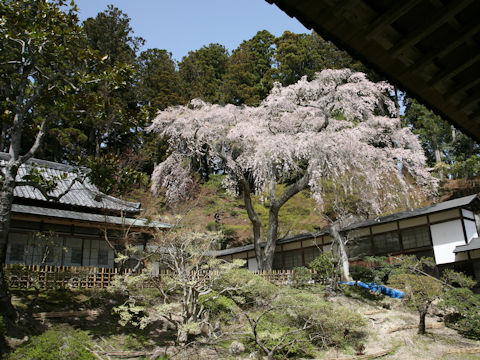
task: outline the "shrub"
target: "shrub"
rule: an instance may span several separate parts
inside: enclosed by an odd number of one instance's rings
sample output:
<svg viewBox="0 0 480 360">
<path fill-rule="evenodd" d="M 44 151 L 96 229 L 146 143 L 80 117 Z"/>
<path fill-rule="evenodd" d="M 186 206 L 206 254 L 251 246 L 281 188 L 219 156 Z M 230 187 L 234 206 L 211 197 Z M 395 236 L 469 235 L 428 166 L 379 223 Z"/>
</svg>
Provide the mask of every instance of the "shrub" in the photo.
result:
<svg viewBox="0 0 480 360">
<path fill-rule="evenodd" d="M 3 317 L 2 316 L 1 314 L 0 316 L 0 337 L 4 337 L 6 334 L 6 328 Z"/>
<path fill-rule="evenodd" d="M 309 266 L 312 270 L 316 271 L 316 280 L 320 282 L 321 284 L 328 285 L 335 289 L 337 288 L 337 284 L 340 279 L 340 268 L 338 265 L 338 258 L 330 251 L 321 254 L 310 263 Z"/>
<path fill-rule="evenodd" d="M 293 269 L 292 286 L 292 287 L 297 288 L 301 288 L 306 286 L 311 281 L 312 277 L 312 275 L 309 269 L 305 267 L 296 267 Z"/>
<path fill-rule="evenodd" d="M 214 315 L 225 314 L 231 314 L 232 312 L 236 312 L 237 308 L 236 304 L 233 300 L 226 296 L 222 295 L 217 296 L 218 292 L 214 291 L 206 295 L 201 295 L 199 298 L 199 304 L 202 305 Z"/>
<path fill-rule="evenodd" d="M 220 291 L 226 287 L 236 288 L 231 293 L 233 298 L 237 304 L 252 304 L 256 303 L 267 302 L 277 293 L 278 289 L 277 287 L 260 276 L 253 273 L 247 269 L 233 269 L 223 274 L 221 280 L 219 281 L 215 290 Z"/>
<path fill-rule="evenodd" d="M 8 359 L 13 360 L 27 359 L 32 360 L 85 360 L 96 359 L 94 355 L 86 349 L 89 345 L 89 337 L 88 332 L 75 329 L 67 325 L 57 325 L 38 336 L 34 337 L 26 344 L 20 347 L 13 352 Z"/>
<path fill-rule="evenodd" d="M 375 272 L 370 268 L 365 267 L 361 266 L 351 266 L 350 269 L 350 274 L 353 279 L 353 280 L 357 281 L 368 282 L 374 282 L 375 280 Z"/>
<path fill-rule="evenodd" d="M 122 326 L 127 326 L 125 325 L 130 324 L 143 330 L 148 324 L 148 316 L 146 312 L 146 307 L 141 305 L 134 304 L 134 303 L 129 302 L 113 308 L 113 313 L 117 314 L 119 317 L 118 323 Z"/>
<path fill-rule="evenodd" d="M 347 345 L 356 344 L 364 335 L 361 329 L 366 323 L 362 316 L 356 312 L 344 307 L 323 300 L 316 295 L 306 291 L 290 290 L 284 290 L 280 296 L 275 300 L 275 306 L 285 308 L 291 317 L 292 322 L 297 328 L 303 327 L 306 322 L 310 322 L 313 325 L 306 331 L 312 338 L 312 342 L 319 346 L 330 346 L 343 347 Z"/>
<path fill-rule="evenodd" d="M 275 299 L 261 309 L 254 313 L 246 314 L 252 331 L 252 339 L 263 352 L 270 358 L 280 358 L 291 357 L 295 358 L 313 356 L 313 345 L 321 347 L 330 346 L 343 347 L 347 345 L 358 344 L 365 334 L 362 329 L 366 322 L 361 315 L 346 308 L 329 303 L 323 300 L 318 296 L 309 292 L 286 288 L 281 290 Z"/>
<path fill-rule="evenodd" d="M 209 222 L 208 224 L 207 222 L 206 229 L 208 231 L 219 231 L 221 227 L 221 225 L 216 222 Z"/>
<path fill-rule="evenodd" d="M 279 311 L 266 314 L 259 322 L 256 330 L 265 347 L 271 350 L 277 345 L 280 339 L 284 337 L 284 342 L 285 346 L 280 348 L 273 354 L 273 358 L 278 359 L 283 359 L 287 357 L 296 359 L 314 356 L 315 348 L 309 340 L 307 333 L 300 331 L 294 326 L 292 326 L 290 317 L 284 312 Z M 254 349 L 256 344 L 254 336 L 250 336 L 245 340 L 246 344 L 250 349 Z M 257 314 L 251 314 L 254 316 Z"/>
<path fill-rule="evenodd" d="M 440 303 L 441 307 L 451 312 L 446 318 L 446 325 L 453 328 L 466 337 L 479 340 L 480 338 L 480 315 L 479 311 L 480 307 L 480 294 L 474 294 L 470 289 L 464 288 L 453 288 L 448 291 Z"/>
</svg>

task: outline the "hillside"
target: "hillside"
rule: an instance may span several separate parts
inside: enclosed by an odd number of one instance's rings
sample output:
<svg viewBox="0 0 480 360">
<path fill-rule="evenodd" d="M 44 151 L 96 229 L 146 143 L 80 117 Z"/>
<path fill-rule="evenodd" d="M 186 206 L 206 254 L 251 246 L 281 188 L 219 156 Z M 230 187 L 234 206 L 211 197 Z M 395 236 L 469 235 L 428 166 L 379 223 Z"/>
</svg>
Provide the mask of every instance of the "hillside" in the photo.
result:
<svg viewBox="0 0 480 360">
<path fill-rule="evenodd" d="M 233 329 L 238 332 L 235 336 L 222 337 L 220 342 L 214 345 L 205 345 L 201 342 L 185 348 L 175 347 L 172 329 L 158 321 L 142 330 L 132 326 L 121 327 L 118 323 L 118 316 L 112 311 L 113 307 L 122 303 L 124 299 L 104 290 L 69 290 L 58 293 L 54 291 L 42 292 L 35 300 L 35 295 L 29 291 L 15 291 L 14 301 L 21 314 L 22 320 L 21 324 L 8 340 L 10 345 L 15 349 L 22 345 L 29 344 L 23 351 L 31 348 L 29 355 L 35 354 L 35 359 L 45 359 L 48 352 L 55 354 L 71 352 L 74 359 L 183 359 L 187 358 L 204 359 L 253 359 L 255 347 L 245 339 L 246 318 L 241 317 L 221 329 L 226 332 Z M 429 360 L 469 360 L 478 359 L 480 348 L 480 341 L 472 340 L 460 336 L 456 331 L 444 326 L 442 313 L 434 309 L 427 318 L 427 335 L 417 335 L 418 315 L 404 306 L 402 300 L 385 298 L 348 291 L 341 292 L 331 296 L 315 288 L 308 289 L 321 301 L 350 309 L 359 314 L 364 320 L 365 326 L 362 333 L 361 349 L 348 344 L 344 347 L 333 347 L 317 351 L 314 358 L 333 360 L 373 359 L 406 360 L 422 359 Z M 229 353 L 229 346 L 235 338 L 248 344 L 243 352 L 235 356 Z M 53 310 L 57 316 L 32 317 L 33 313 L 47 314 Z M 21 349 L 9 359 L 23 359 Z M 228 324 L 232 314 L 228 312 L 223 315 Z M 88 317 L 71 315 L 75 313 L 88 313 Z M 365 355 L 355 355 L 358 351 Z"/>
<path fill-rule="evenodd" d="M 237 246 L 252 242 L 252 228 L 242 198 L 226 192 L 221 185 L 223 175 L 212 175 L 207 183 L 198 185 L 191 198 L 173 208 L 164 207 L 161 212 L 163 220 L 171 221 L 178 215 L 187 215 L 187 223 L 194 223 L 198 231 L 213 230 L 222 231 L 225 236 L 225 242 L 220 246 Z M 323 227 L 327 224 L 315 208 L 315 202 L 310 196 L 309 191 L 304 191 L 291 198 L 282 208 L 279 215 L 279 238 L 312 231 Z M 263 200 L 258 196 L 254 196 L 254 207 L 260 218 L 265 232 L 268 223 L 268 202 Z M 278 193 L 285 188 L 278 185 Z"/>
</svg>

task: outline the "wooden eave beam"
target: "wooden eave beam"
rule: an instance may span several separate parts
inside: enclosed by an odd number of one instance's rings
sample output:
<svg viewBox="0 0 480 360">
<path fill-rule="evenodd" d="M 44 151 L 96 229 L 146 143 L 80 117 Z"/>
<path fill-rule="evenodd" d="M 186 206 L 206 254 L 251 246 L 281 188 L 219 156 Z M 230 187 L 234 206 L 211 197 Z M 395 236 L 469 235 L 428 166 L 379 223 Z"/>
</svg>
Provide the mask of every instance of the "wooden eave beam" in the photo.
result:
<svg viewBox="0 0 480 360">
<path fill-rule="evenodd" d="M 457 32 L 455 36 L 455 40 L 451 42 L 446 46 L 440 46 L 436 49 L 423 55 L 422 56 L 421 60 L 414 63 L 408 68 L 409 72 L 419 70 L 429 63 L 435 58 L 440 58 L 446 55 L 468 40 L 472 36 L 476 34 L 480 29 L 480 21 L 475 21 L 462 30 Z"/>
<path fill-rule="evenodd" d="M 375 37 L 380 32 L 384 29 L 384 27 L 391 24 L 399 18 L 409 11 L 418 4 L 422 0 L 411 0 L 409 1 L 397 1 L 394 6 L 390 7 L 385 13 L 379 15 L 375 21 L 370 24 L 363 34 L 368 39 Z"/>
<path fill-rule="evenodd" d="M 458 66 L 448 68 L 442 71 L 433 77 L 428 81 L 427 85 L 431 87 L 434 86 L 440 82 L 444 80 L 452 77 L 471 66 L 479 60 L 480 60 L 480 53 L 475 56 L 474 57 Z"/>
<path fill-rule="evenodd" d="M 38 222 L 42 222 L 50 224 L 67 225 L 72 225 L 82 227 L 86 227 L 99 229 L 120 230 L 127 228 L 132 231 L 139 232 L 147 232 L 151 229 L 142 227 L 134 226 L 123 226 L 119 224 L 105 223 L 97 223 L 86 221 L 60 218 L 45 216 L 39 216 L 23 214 L 16 213 L 12 213 L 12 220 L 19 220 L 40 223 Z"/>
<path fill-rule="evenodd" d="M 468 109 L 469 108 L 474 104 L 480 102 L 480 92 L 478 91 L 473 94 L 473 95 L 466 98 L 460 102 L 459 107 Z"/>
<path fill-rule="evenodd" d="M 460 130 L 468 134 L 476 141 L 480 141 L 480 126 L 472 121 L 472 115 L 467 113 L 460 108 L 450 99 L 433 86 L 429 86 L 422 72 L 418 71 L 409 72 L 406 64 L 398 59 L 391 56 L 388 49 L 374 39 L 366 39 L 364 35 L 364 25 L 355 24 L 340 13 L 336 9 L 328 0 L 265 0 L 275 4 L 290 16 L 298 18 L 306 27 L 312 28 L 323 37 L 349 53 L 389 79 L 391 83 L 408 92 L 410 96 L 415 97 L 443 117 Z"/>
<path fill-rule="evenodd" d="M 468 79 L 460 83 L 448 90 L 445 96 L 447 97 L 451 97 L 456 95 L 457 94 L 467 90 L 471 88 L 480 83 L 480 78 L 473 79 L 475 80 Z"/>
<path fill-rule="evenodd" d="M 390 53 L 391 57 L 396 57 L 408 47 L 412 46 L 419 42 L 422 39 L 426 37 L 439 27 L 461 11 L 473 1 L 471 0 L 463 0 L 461 1 L 454 1 L 446 7 L 447 11 L 445 13 L 445 8 L 436 12 L 436 13 L 430 16 L 426 23 L 419 24 L 411 31 L 411 35 L 403 39 L 394 45 Z"/>
</svg>

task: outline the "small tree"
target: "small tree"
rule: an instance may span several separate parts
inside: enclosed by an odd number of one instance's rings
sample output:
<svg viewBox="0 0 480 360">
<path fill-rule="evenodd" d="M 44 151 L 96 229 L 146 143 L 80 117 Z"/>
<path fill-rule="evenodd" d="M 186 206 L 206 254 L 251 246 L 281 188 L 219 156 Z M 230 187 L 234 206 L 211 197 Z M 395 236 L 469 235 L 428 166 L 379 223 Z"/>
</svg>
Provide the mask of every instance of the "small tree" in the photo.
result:
<svg viewBox="0 0 480 360">
<path fill-rule="evenodd" d="M 418 311 L 419 319 L 418 334 L 425 334 L 425 319 L 431 305 L 435 300 L 442 299 L 455 289 L 452 284 L 462 287 L 470 287 L 474 285 L 474 281 L 462 273 L 456 272 L 452 270 L 446 270 L 441 279 L 436 278 L 428 274 L 426 271 L 435 267 L 435 261 L 430 258 L 426 258 L 418 259 L 414 256 L 405 256 L 405 257 L 397 259 L 395 263 L 387 266 L 390 272 L 388 283 L 393 287 L 404 290 L 406 294 L 406 301 L 408 306 Z"/>
<path fill-rule="evenodd" d="M 144 328 L 152 319 L 148 317 L 140 319 L 132 315 L 137 315 L 146 308 L 140 306 L 144 300 L 143 296 L 137 296 L 135 291 L 141 283 L 146 282 L 154 285 L 159 291 L 161 295 L 161 303 L 154 307 L 154 312 L 166 319 L 175 327 L 177 334 L 177 344 L 186 345 L 189 333 L 199 333 L 202 327 L 206 327 L 208 334 L 212 328 L 208 316 L 209 303 L 214 302 L 225 293 L 234 289 L 234 287 L 224 287 L 219 290 L 217 285 L 221 280 L 224 274 L 233 268 L 238 268 L 244 264 L 243 260 L 236 261 L 229 263 L 214 257 L 211 250 L 218 234 L 190 233 L 183 229 L 175 229 L 166 233 L 157 235 L 155 242 L 149 243 L 149 249 L 143 254 L 143 258 L 151 263 L 157 262 L 162 270 L 160 276 L 151 273 L 149 267 L 140 274 L 130 274 L 117 278 L 114 283 L 113 289 L 122 291 L 129 296 L 126 303 L 116 309 L 121 317 L 121 324 L 131 323 Z"/>
<path fill-rule="evenodd" d="M 338 288 L 338 282 L 340 279 L 340 272 L 338 264 L 339 260 L 331 251 L 321 254 L 312 261 L 309 265 L 310 268 L 316 272 L 316 280 L 334 290 Z"/>
<path fill-rule="evenodd" d="M 478 340 L 480 337 L 480 294 L 473 293 L 470 289 L 464 287 L 460 288 L 454 288 L 447 292 L 439 305 L 444 309 L 449 312 L 449 316 L 446 317 L 446 323 L 458 331 L 466 337 Z"/>
<path fill-rule="evenodd" d="M 317 295 L 307 291 L 288 289 L 281 289 L 276 294 L 262 309 L 255 311 L 244 311 L 253 336 L 253 340 L 269 360 L 274 359 L 281 355 L 307 356 L 312 355 L 313 345 L 323 348 L 330 346 L 341 347 L 354 344 L 363 337 L 362 328 L 366 323 L 361 315 L 349 309 L 323 301 Z"/>
<path fill-rule="evenodd" d="M 371 213 L 380 214 L 391 204 L 395 204 L 413 188 L 413 183 L 419 184 L 425 193 L 435 181 L 425 169 L 425 158 L 417 138 L 406 128 L 401 128 L 399 119 L 389 116 L 395 112 L 394 103 L 387 97 L 391 87 L 385 83 L 371 83 L 364 74 L 345 70 L 324 70 L 310 83 L 303 77 L 298 83 L 286 87 L 276 84 L 267 98 L 257 107 L 245 107 L 211 105 L 200 100 L 193 100 L 189 105 L 170 108 L 158 113 L 150 129 L 169 138 L 170 156 L 155 169 L 152 178 L 152 189 L 156 194 L 166 187 L 166 197 L 172 202 L 182 200 L 190 187 L 192 165 L 207 157 L 212 167 L 222 170 L 227 176 L 225 184 L 231 191 L 239 191 L 242 195 L 253 230 L 253 239 L 257 261 L 261 269 L 270 270 L 272 266 L 279 230 L 278 214 L 285 203 L 300 191 L 309 188 L 320 209 L 324 208 L 325 180 L 346 194 L 354 194 L 359 204 L 368 204 Z M 264 234 L 261 221 L 253 206 L 251 197 L 253 193 L 260 194 L 269 210 L 268 225 Z M 285 190 L 280 193 L 278 184 L 285 184 Z M 263 239 L 267 243 L 263 249 L 260 244 Z"/>
<path fill-rule="evenodd" d="M 418 334 L 425 334 L 425 319 L 431 304 L 435 300 L 441 297 L 443 293 L 442 283 L 437 279 L 428 276 L 415 274 L 393 274 L 388 283 L 393 287 L 401 289 L 405 291 L 407 298 L 407 304 L 418 312 L 419 317 Z"/>
</svg>

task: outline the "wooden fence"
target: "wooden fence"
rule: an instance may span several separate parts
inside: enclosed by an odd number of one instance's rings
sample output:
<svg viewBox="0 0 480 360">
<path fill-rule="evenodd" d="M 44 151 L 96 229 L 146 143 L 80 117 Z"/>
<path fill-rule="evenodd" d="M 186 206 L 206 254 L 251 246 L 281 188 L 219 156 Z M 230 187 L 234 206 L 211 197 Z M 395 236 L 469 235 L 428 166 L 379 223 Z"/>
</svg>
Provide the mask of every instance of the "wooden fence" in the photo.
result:
<svg viewBox="0 0 480 360">
<path fill-rule="evenodd" d="M 57 289 L 62 288 L 85 289 L 101 289 L 106 288 L 112 284 L 112 281 L 116 275 L 123 274 L 132 273 L 132 269 L 125 269 L 124 271 L 114 268 L 78 267 L 69 267 L 65 266 L 59 267 L 54 266 L 24 265 L 11 264 L 5 266 L 5 271 L 8 282 L 11 289 L 29 289 L 33 288 L 42 289 Z M 272 271 L 255 271 L 254 273 L 275 284 L 280 285 L 291 285 L 295 280 L 295 270 L 274 270 Z M 163 276 L 171 276 L 172 272 L 163 270 L 154 280 L 161 280 Z M 147 282 L 143 285 L 147 287 L 153 286 Z M 315 272 L 310 272 L 313 277 Z"/>
<path fill-rule="evenodd" d="M 5 266 L 5 270 L 10 289 L 28 289 L 32 288 L 45 289 L 72 288 L 92 289 L 95 288 L 101 289 L 110 286 L 112 281 L 115 276 L 121 273 L 128 273 L 132 271 L 128 269 L 122 272 L 118 269 L 112 268 L 78 267 L 69 267 L 65 266 L 59 267 L 55 266 L 23 265 L 10 264 Z"/>
</svg>

